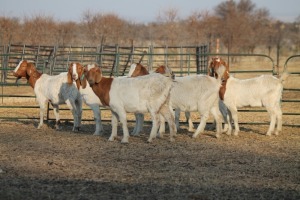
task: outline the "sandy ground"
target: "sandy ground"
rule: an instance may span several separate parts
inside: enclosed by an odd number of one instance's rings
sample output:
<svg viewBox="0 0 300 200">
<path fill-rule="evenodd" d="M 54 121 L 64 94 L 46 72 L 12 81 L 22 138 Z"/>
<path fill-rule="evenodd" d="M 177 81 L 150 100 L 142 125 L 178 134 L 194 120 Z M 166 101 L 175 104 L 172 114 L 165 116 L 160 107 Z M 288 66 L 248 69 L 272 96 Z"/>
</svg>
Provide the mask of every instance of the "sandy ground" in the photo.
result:
<svg viewBox="0 0 300 200">
<path fill-rule="evenodd" d="M 218 139 L 214 138 L 215 132 L 211 130 L 212 126 L 208 125 L 204 133 L 197 139 L 192 139 L 192 133 L 188 132 L 186 124 L 182 123 L 175 142 L 171 143 L 167 134 L 163 139 L 156 138 L 151 144 L 146 142 L 150 132 L 150 122 L 144 129 L 144 134 L 138 137 L 130 137 L 130 143 L 125 145 L 120 143 L 122 131 L 119 127 L 118 140 L 112 142 L 108 141 L 111 130 L 111 126 L 108 121 L 104 122 L 104 134 L 100 136 L 93 136 L 94 126 L 93 121 L 84 121 L 80 132 L 72 132 L 72 124 L 68 122 L 62 124 L 62 130 L 55 131 L 53 121 L 46 123 L 41 130 L 36 129 L 38 120 L 20 120 L 24 118 L 38 118 L 38 108 L 0 108 L 0 114 L 1 118 L 10 117 L 10 120 L 0 120 L 0 199 L 10 200 L 21 199 L 127 199 L 233 199 L 300 199 L 300 128 L 291 126 L 300 123 L 300 115 L 283 116 L 283 131 L 279 136 L 265 137 L 268 125 L 252 125 L 243 123 L 261 122 L 269 124 L 268 113 L 239 113 L 239 118 L 241 131 L 238 137 L 223 135 Z M 1 106 L 38 106 L 33 98 L 9 98 L 2 99 Z M 2 87 L 1 94 L 11 94 L 34 95 L 31 87 Z M 288 103 L 282 102 L 283 112 L 299 112 L 299 103 Z M 289 79 L 286 88 L 299 88 L 300 76 L 297 75 Z M 283 93 L 283 99 L 299 99 L 300 94 L 293 91 Z M 92 111 L 84 111 L 84 119 L 93 119 Z M 61 118 L 70 118 L 70 111 L 61 111 Z M 193 114 L 194 121 L 199 122 L 199 114 Z M 111 117 L 103 113 L 102 118 L 107 120 Z M 133 124 L 129 123 L 129 129 L 133 130 Z M 54 118 L 50 112 L 50 118 Z"/>
<path fill-rule="evenodd" d="M 187 126 L 182 124 L 175 142 L 169 142 L 168 133 L 161 139 L 157 138 L 150 144 L 146 142 L 150 132 L 150 123 L 144 129 L 144 134 L 138 137 L 130 137 L 130 143 L 125 145 L 120 143 L 122 132 L 119 127 L 118 140 L 111 142 L 107 141 L 111 130 L 109 121 L 104 123 L 105 133 L 101 136 L 93 136 L 94 126 L 93 122 L 84 122 L 80 132 L 72 132 L 72 123 L 62 123 L 62 130 L 56 131 L 52 122 L 46 123 L 42 129 L 36 129 L 37 120 L 15 121 L 2 120 L 0 131 L 0 199 L 300 199 L 300 129 L 296 127 L 283 127 L 283 132 L 278 136 L 265 137 L 268 126 L 262 125 L 241 125 L 241 133 L 236 137 L 223 134 L 221 138 L 216 139 L 210 125 L 198 139 L 192 139 L 192 133 L 187 132 Z M 129 124 L 130 131 L 134 124 Z"/>
</svg>

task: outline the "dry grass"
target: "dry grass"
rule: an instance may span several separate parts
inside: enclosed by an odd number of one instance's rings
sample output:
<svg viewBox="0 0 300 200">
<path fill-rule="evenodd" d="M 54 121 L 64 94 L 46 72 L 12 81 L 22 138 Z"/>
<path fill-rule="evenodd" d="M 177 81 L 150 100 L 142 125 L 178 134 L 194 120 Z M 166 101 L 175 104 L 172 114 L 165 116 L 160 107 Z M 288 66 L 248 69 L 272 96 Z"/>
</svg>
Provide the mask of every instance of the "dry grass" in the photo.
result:
<svg viewBox="0 0 300 200">
<path fill-rule="evenodd" d="M 278 136 L 267 137 L 263 135 L 268 128 L 264 126 L 251 126 L 241 125 L 241 134 L 237 137 L 223 135 L 220 139 L 214 138 L 214 132 L 207 130 L 198 139 L 191 139 L 191 133 L 186 132 L 186 128 L 183 124 L 175 142 L 170 144 L 167 136 L 162 139 L 155 139 L 152 144 L 146 143 L 150 127 L 145 127 L 145 135 L 138 137 L 131 137 L 128 145 L 120 145 L 121 133 L 118 140 L 114 142 L 107 142 L 110 132 L 110 123 L 104 123 L 105 133 L 102 137 L 90 135 L 94 128 L 93 123 L 85 122 L 80 133 L 71 133 L 72 124 L 65 124 L 62 131 L 56 131 L 51 127 L 44 126 L 41 130 L 36 130 L 37 121 L 2 121 L 0 133 L 0 170 L 0 197 L 6 199 L 299 199 L 300 195 L 300 141 L 299 128 L 285 127 L 283 133 Z"/>
<path fill-rule="evenodd" d="M 215 133 L 208 124 L 204 134 L 195 140 L 191 138 L 192 133 L 187 132 L 186 124 L 182 123 L 175 142 L 171 144 L 167 136 L 162 139 L 156 139 L 150 144 L 146 143 L 150 130 L 150 123 L 144 129 L 145 134 L 139 137 L 131 137 L 128 145 L 120 144 L 122 132 L 119 127 L 119 139 L 113 143 L 107 141 L 111 131 L 110 122 L 104 122 L 105 132 L 103 136 L 93 136 L 94 128 L 94 122 L 84 121 L 81 132 L 77 133 L 71 132 L 72 126 L 69 122 L 64 123 L 61 131 L 54 130 L 52 122 L 46 123 L 41 130 L 36 130 L 38 120 L 2 120 L 0 131 L 0 199 L 170 199 L 300 199 L 300 127 L 284 126 L 282 134 L 270 137 L 264 136 L 269 126 L 263 125 L 241 125 L 241 131 L 238 137 L 223 135 L 219 140 L 214 137 Z M 38 109 L 28 109 L 0 108 L 0 116 L 17 116 L 38 118 Z M 240 122 L 250 122 L 257 121 L 269 123 L 268 113 L 239 113 Z M 14 105 L 37 105 L 34 98 L 5 98 L 1 105 L 5 106 Z M 31 87 L 9 87 L 2 90 L 3 94 L 13 94 L 34 95 Z M 282 103 L 283 112 L 299 111 L 299 103 Z M 283 116 L 283 123 L 288 125 L 299 124 L 300 120 L 299 116 Z M 299 92 L 285 92 L 282 99 L 299 99 Z M 299 76 L 294 75 L 287 86 L 299 88 Z M 84 118 L 93 120 L 92 111 L 84 111 Z M 70 111 L 61 111 L 61 118 L 70 118 Z M 103 119 L 110 120 L 110 113 L 105 111 L 101 113 Z M 196 112 L 191 114 L 195 122 L 199 122 L 199 116 Z M 130 123 L 129 127 L 131 131 L 134 125 Z M 133 115 L 129 115 L 128 120 L 133 119 Z M 296 65 L 290 69 L 297 69 Z M 51 118 L 55 118 L 51 112 Z M 182 115 L 181 121 L 185 120 Z"/>
</svg>

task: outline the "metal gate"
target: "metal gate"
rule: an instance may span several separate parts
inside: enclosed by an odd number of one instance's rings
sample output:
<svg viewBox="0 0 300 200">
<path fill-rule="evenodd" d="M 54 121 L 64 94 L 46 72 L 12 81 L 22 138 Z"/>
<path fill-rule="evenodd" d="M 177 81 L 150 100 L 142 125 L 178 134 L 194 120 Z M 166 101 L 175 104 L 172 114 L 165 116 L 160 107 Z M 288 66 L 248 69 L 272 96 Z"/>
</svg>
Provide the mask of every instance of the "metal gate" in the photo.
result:
<svg viewBox="0 0 300 200">
<path fill-rule="evenodd" d="M 283 94 L 282 105 L 284 108 L 284 105 L 290 105 L 283 114 L 284 115 L 288 117 L 293 121 L 292 124 L 285 124 L 283 125 L 300 127 L 300 55 L 293 55 L 286 59 L 284 66 L 284 70 L 288 71 L 290 73 L 290 77 L 288 79 L 287 84 L 284 88 Z M 294 65 L 291 64 L 294 62 Z"/>
<path fill-rule="evenodd" d="M 38 69 L 44 72 L 50 71 L 55 74 L 66 70 L 69 62 L 77 56 L 93 58 L 99 61 L 101 56 L 115 56 L 116 60 L 115 67 L 113 71 L 115 76 L 126 74 L 126 69 L 118 67 L 121 57 L 130 57 L 131 62 L 136 62 L 143 56 L 142 63 L 147 65 L 150 69 L 157 67 L 154 65 L 163 64 L 168 64 L 180 77 L 199 72 L 197 69 L 198 63 L 197 58 L 200 56 L 195 51 L 190 53 L 143 53 L 145 52 L 137 53 L 105 53 L 101 54 L 97 53 L 76 53 L 58 54 L 53 56 L 51 60 L 39 60 Z M 35 102 L 35 96 L 32 89 L 24 80 L 20 83 L 16 84 L 11 74 L 11 72 L 17 64 L 16 62 L 8 64 L 2 61 L 9 60 L 6 58 L 17 56 L 21 56 L 26 58 L 26 54 L 0 54 L 0 72 L 2 74 L 7 72 L 7 79 L 1 80 L 1 90 L 0 119 L 14 120 L 17 119 L 38 119 L 39 108 Z M 287 126 L 300 126 L 299 114 L 300 92 L 299 78 L 300 70 L 298 69 L 291 72 L 291 78 L 297 84 L 292 87 L 288 86 L 284 88 L 282 103 L 283 111 L 283 115 L 288 117 L 288 120 L 282 125 Z M 267 66 L 259 69 L 251 69 L 251 67 L 247 67 L 237 70 L 234 63 L 229 62 L 231 73 L 237 76 L 243 76 L 253 74 L 255 75 L 265 73 L 276 75 L 277 74 L 273 59 L 268 56 L 260 54 L 203 54 L 206 58 L 210 56 L 235 57 L 239 58 L 246 57 L 245 60 L 258 59 L 266 59 L 268 63 Z M 251 108 L 244 108 L 239 110 L 242 113 L 246 113 L 247 115 L 267 112 L 263 109 Z M 292 63 L 293 59 L 298 59 L 300 55 L 296 55 L 288 58 L 285 63 L 285 68 Z M 241 121 L 241 123 L 252 124 L 268 124 L 269 121 L 262 122 L 260 121 Z M 26 109 L 35 109 L 35 115 L 26 115 Z M 54 118 L 49 114 L 50 108 L 48 110 L 47 120 L 53 120 Z M 110 74 L 113 68 L 107 68 L 106 75 Z M 93 117 L 89 118 L 84 118 L 83 120 L 93 121 Z M 29 103 L 23 104 L 20 99 L 28 101 Z M 59 65 L 58 64 L 57 60 L 61 60 L 63 64 Z M 73 120 L 70 118 L 62 118 L 62 120 Z M 206 74 L 206 68 L 200 71 Z M 65 106 L 60 110 L 68 110 Z M 89 64 L 85 60 L 83 64 Z M 55 68 L 50 66 L 55 64 Z M 89 108 L 84 108 L 84 110 L 89 110 Z M 12 93 L 8 93 L 8 91 L 12 91 Z M 29 92 L 24 93 L 25 90 Z M 67 58 L 69 60 L 63 60 Z"/>
<path fill-rule="evenodd" d="M 39 119 L 39 107 L 35 101 L 35 96 L 32 88 L 28 85 L 24 79 L 17 83 L 15 82 L 16 78 L 12 76 L 12 71 L 21 59 L 27 59 L 34 61 L 35 65 L 39 71 L 52 75 L 67 71 L 68 65 L 72 62 L 79 62 L 83 64 L 97 63 L 101 66 L 105 65 L 103 70 L 105 75 L 110 75 L 117 76 L 126 74 L 129 70 L 129 64 L 133 62 L 141 62 L 151 70 L 154 65 L 167 64 L 179 70 L 182 75 L 186 73 L 196 73 L 195 54 L 196 47 L 149 47 L 150 51 L 154 52 L 163 50 L 163 53 L 149 53 L 141 50 L 148 49 L 144 47 L 131 48 L 129 52 L 125 53 L 120 49 L 124 49 L 128 50 L 128 48 L 117 47 L 118 51 L 109 53 L 90 52 L 84 48 L 67 47 L 65 48 L 60 47 L 63 51 L 54 50 L 50 51 L 51 55 L 47 56 L 44 54 L 40 55 L 34 51 L 30 54 L 25 48 L 35 49 L 34 47 L 24 45 L 13 47 L 18 50 L 14 53 L 8 53 L 0 54 L 1 90 L 0 119 L 14 120 L 33 119 Z M 54 116 L 49 113 L 53 109 L 48 105 L 46 120 L 54 120 Z M 182 52 L 191 52 L 186 54 L 176 53 L 170 54 L 165 52 L 172 51 L 177 51 Z M 60 110 L 69 112 L 66 106 L 61 106 Z M 36 110 L 33 114 L 29 115 L 27 111 Z M 65 118 L 61 117 L 62 120 L 73 120 L 70 118 Z M 84 49 L 84 51 L 77 51 L 74 49 Z M 85 120 L 93 120 L 93 116 L 88 119 L 82 119 Z M 82 110 L 89 110 L 89 108 L 85 108 Z M 102 48 L 107 50 L 108 47 Z M 39 46 L 37 49 L 42 49 Z"/>
</svg>

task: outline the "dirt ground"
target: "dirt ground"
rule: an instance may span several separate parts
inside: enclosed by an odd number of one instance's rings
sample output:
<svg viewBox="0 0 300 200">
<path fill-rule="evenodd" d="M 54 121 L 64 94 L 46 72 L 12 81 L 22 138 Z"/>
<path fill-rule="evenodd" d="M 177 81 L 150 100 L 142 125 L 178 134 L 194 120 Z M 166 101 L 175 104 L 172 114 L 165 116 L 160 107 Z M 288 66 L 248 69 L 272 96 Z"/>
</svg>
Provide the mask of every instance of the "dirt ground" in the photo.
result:
<svg viewBox="0 0 300 200">
<path fill-rule="evenodd" d="M 107 141 L 111 130 L 110 122 L 104 122 L 105 132 L 103 136 L 93 136 L 94 122 L 84 122 L 80 132 L 72 132 L 72 123 L 62 123 L 62 130 L 56 131 L 53 127 L 53 123 L 46 123 L 41 130 L 36 129 L 37 120 L 15 121 L 2 120 L 0 131 L 0 199 L 125 199 L 266 199 L 300 199 L 300 129 L 296 127 L 290 127 L 284 126 L 282 134 L 269 137 L 265 136 L 268 126 L 262 125 L 241 125 L 241 131 L 238 137 L 223 135 L 218 140 L 214 136 L 215 132 L 210 130 L 211 125 L 207 125 L 207 130 L 197 139 L 192 139 L 192 133 L 187 132 L 187 126 L 182 124 L 175 142 L 171 143 L 167 133 L 163 139 L 156 138 L 151 144 L 146 142 L 149 135 L 150 123 L 144 129 L 145 134 L 138 137 L 130 137 L 129 144 L 120 144 L 122 132 L 119 127 L 118 140 L 111 142 Z M 134 124 L 129 124 L 130 131 Z"/>
<path fill-rule="evenodd" d="M 0 120 L 0 200 L 53 199 L 78 199 L 82 200 L 115 199 L 196 199 L 200 200 L 221 199 L 300 199 L 300 128 L 291 126 L 300 122 L 300 116 L 283 116 L 283 131 L 279 136 L 265 137 L 268 125 L 249 125 L 242 124 L 256 121 L 268 124 L 269 120 L 267 113 L 239 113 L 239 117 L 241 131 L 238 137 L 223 135 L 218 139 L 214 138 L 215 132 L 211 130 L 211 125 L 207 126 L 205 132 L 196 139 L 191 138 L 192 134 L 187 131 L 187 125 L 182 123 L 175 142 L 169 142 L 168 134 L 162 139 L 157 138 L 150 144 L 146 142 L 150 132 L 150 122 L 144 129 L 144 135 L 137 137 L 130 137 L 129 144 L 120 144 L 122 133 L 120 126 L 118 133 L 119 139 L 113 142 L 108 141 L 111 130 L 110 122 L 104 122 L 104 136 L 94 136 L 94 122 L 85 121 L 80 132 L 72 132 L 72 123 L 63 123 L 61 131 L 56 131 L 52 122 L 46 123 L 42 129 L 36 129 L 38 120 L 20 120 L 24 118 L 38 118 L 39 109 L 27 108 L 1 108 L 0 113 L 1 118 L 10 117 L 10 120 Z M 37 106 L 35 99 L 17 98 L 4 98 L 0 106 Z M 3 94 L 15 94 L 34 95 L 31 87 L 11 87 L 2 89 Z M 299 103 L 282 103 L 283 112 L 299 111 Z M 294 87 L 299 88 L 300 76 L 295 76 L 288 81 L 287 88 Z M 284 99 L 300 99 L 299 93 L 293 92 L 283 93 Z M 93 119 L 92 111 L 85 111 L 84 119 Z M 61 111 L 61 118 L 69 118 L 69 110 L 66 115 Z M 199 123 L 199 115 L 195 114 L 192 119 Z M 102 119 L 107 120 L 111 117 L 102 115 Z M 133 124 L 129 123 L 129 129 L 133 130 Z"/>
</svg>

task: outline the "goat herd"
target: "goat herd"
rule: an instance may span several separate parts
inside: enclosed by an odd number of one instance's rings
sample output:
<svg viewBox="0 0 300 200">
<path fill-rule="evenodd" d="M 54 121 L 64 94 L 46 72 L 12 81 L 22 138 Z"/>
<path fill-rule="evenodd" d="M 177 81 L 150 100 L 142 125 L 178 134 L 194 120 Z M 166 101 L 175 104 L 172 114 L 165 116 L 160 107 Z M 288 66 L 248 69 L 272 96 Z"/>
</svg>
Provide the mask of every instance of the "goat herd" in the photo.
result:
<svg viewBox="0 0 300 200">
<path fill-rule="evenodd" d="M 38 128 L 42 128 L 45 105 L 48 100 L 53 107 L 56 122 L 55 126 L 58 130 L 60 124 L 59 111 L 59 105 L 66 103 L 73 115 L 74 119 L 73 131 L 78 131 L 81 125 L 82 107 L 82 100 L 92 109 L 94 115 L 96 128 L 94 134 L 99 136 L 103 131 L 99 106 L 111 108 L 112 117 L 111 121 L 112 131 L 109 141 L 113 141 L 117 134 L 118 119 L 121 123 L 123 130 L 122 143 L 128 143 L 129 135 L 127 124 L 126 113 L 135 113 L 136 123 L 132 135 L 139 135 L 143 127 L 144 113 L 149 112 L 152 120 L 152 127 L 148 142 L 152 141 L 157 135 L 161 137 L 165 130 L 165 119 L 169 125 L 170 135 L 170 140 L 174 141 L 179 124 L 179 115 L 181 111 L 186 112 L 187 117 L 190 112 L 199 112 L 201 117 L 200 124 L 193 135 L 194 139 L 203 131 L 210 113 L 214 116 L 216 127 L 216 137 L 220 137 L 222 131 L 230 135 L 232 131 L 232 121 L 235 128 L 234 135 L 238 135 L 239 130 L 237 108 L 248 106 L 264 106 L 267 110 L 271 119 L 270 125 L 266 135 L 277 134 L 282 130 L 282 114 L 280 103 L 284 83 L 289 74 L 285 71 L 279 79 L 270 75 L 263 75 L 254 78 L 241 80 L 230 76 L 228 66 L 221 58 L 212 58 L 208 70 L 208 75 L 193 75 L 175 78 L 170 68 L 163 66 L 158 67 L 154 72 L 148 72 L 146 68 L 140 64 L 132 64 L 128 76 L 109 78 L 102 75 L 101 68 L 95 64 L 83 66 L 79 63 L 71 63 L 67 72 L 52 76 L 38 72 L 33 63 L 23 59 L 14 70 L 13 74 L 18 79 L 25 77 L 34 91 L 40 107 L 40 120 Z M 193 122 L 189 119 L 189 130 L 193 130 Z M 221 126 L 224 121 L 224 127 Z"/>
</svg>

